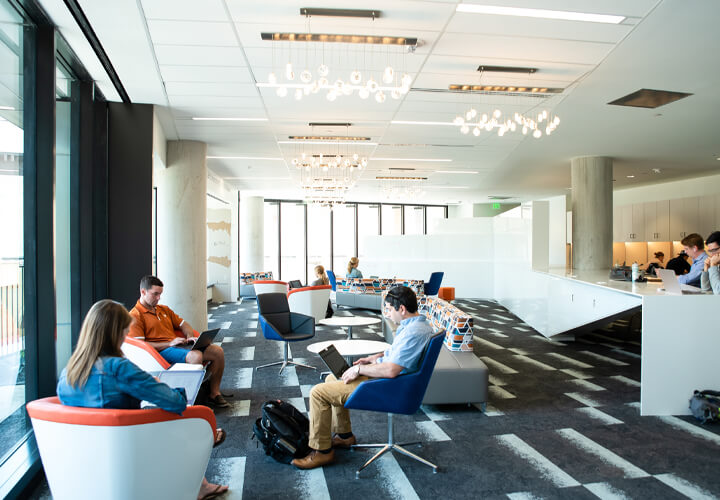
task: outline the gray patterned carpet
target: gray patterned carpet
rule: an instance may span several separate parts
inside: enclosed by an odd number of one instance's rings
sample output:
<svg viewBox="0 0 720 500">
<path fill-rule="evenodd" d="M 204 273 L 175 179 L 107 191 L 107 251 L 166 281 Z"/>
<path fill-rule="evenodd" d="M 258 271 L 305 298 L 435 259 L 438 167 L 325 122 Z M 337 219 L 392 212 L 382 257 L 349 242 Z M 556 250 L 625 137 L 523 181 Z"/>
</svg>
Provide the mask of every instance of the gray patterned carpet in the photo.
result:
<svg viewBox="0 0 720 500">
<path fill-rule="evenodd" d="M 288 368 L 280 377 L 276 367 L 255 371 L 253 367 L 282 358 L 282 344 L 264 339 L 257 331 L 257 312 L 254 300 L 236 304 L 209 305 L 210 327 L 222 327 L 220 341 L 228 359 L 223 389 L 234 394 L 231 408 L 217 411 L 218 424 L 229 431 L 226 442 L 214 450 L 208 469 L 209 480 L 231 485 L 225 499 L 296 499 L 395 498 L 399 499 L 530 498 L 715 498 L 720 496 L 720 426 L 701 426 L 688 417 L 639 417 L 639 337 L 622 320 L 573 342 L 553 342 L 543 338 L 495 302 L 460 299 L 455 304 L 475 317 L 475 352 L 487 363 L 491 374 L 490 400 L 485 414 L 475 405 L 428 406 L 411 417 L 396 417 L 396 437 L 400 440 L 423 439 L 423 447 L 410 449 L 441 466 L 439 474 L 432 474 L 430 469 L 403 456 L 386 455 L 355 480 L 355 469 L 371 456 L 371 451 L 337 451 L 334 465 L 306 472 L 272 461 L 252 439 L 252 426 L 264 401 L 281 397 L 306 412 L 309 389 L 319 381 L 318 372 L 303 368 Z M 367 412 L 354 412 L 354 431 L 361 442 L 379 442 L 386 437 L 386 416 Z M 312 341 L 290 344 L 296 360 L 321 368 L 322 362 L 305 348 L 311 342 L 344 338 L 344 331 L 321 327 Z M 354 337 L 381 340 L 379 326 L 354 329 Z M 34 499 L 48 496 L 46 484 L 35 490 Z M 373 312 L 354 310 L 354 315 L 373 315 Z"/>
</svg>

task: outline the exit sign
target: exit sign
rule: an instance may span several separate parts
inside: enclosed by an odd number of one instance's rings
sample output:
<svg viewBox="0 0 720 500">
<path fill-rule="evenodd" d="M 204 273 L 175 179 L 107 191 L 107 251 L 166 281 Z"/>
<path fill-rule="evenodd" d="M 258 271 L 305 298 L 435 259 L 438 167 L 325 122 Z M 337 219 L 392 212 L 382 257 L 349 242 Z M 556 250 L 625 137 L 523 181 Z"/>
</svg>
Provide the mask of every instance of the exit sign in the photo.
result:
<svg viewBox="0 0 720 500">
<path fill-rule="evenodd" d="M 495 210 L 500 210 L 501 206 L 500 203 L 493 203 L 492 205 L 492 209 Z"/>
</svg>

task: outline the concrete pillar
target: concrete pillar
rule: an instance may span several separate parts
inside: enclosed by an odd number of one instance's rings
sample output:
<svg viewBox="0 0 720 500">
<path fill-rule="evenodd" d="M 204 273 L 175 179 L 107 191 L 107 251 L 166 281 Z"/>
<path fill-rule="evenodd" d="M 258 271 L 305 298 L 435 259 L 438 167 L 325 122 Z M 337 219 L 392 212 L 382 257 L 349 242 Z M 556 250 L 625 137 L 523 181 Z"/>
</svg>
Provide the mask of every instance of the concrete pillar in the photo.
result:
<svg viewBox="0 0 720 500">
<path fill-rule="evenodd" d="M 241 196 L 239 217 L 240 221 L 239 227 L 240 233 L 240 265 L 239 272 L 244 273 L 269 271 L 264 268 L 264 201 L 263 197 L 255 196 Z M 280 277 L 274 277 L 276 280 Z"/>
<path fill-rule="evenodd" d="M 612 256 L 613 193 L 612 188 L 612 159 L 605 157 L 580 157 L 571 159 L 572 215 L 572 236 L 573 268 L 580 270 L 592 270 L 607 269 L 611 266 Z"/>
<path fill-rule="evenodd" d="M 207 169 L 206 162 L 207 144 L 195 141 L 167 141 L 167 167 L 157 175 L 157 274 L 165 284 L 161 303 L 166 304 L 198 331 L 207 330 L 206 290 L 207 282 L 206 228 L 207 208 Z"/>
</svg>

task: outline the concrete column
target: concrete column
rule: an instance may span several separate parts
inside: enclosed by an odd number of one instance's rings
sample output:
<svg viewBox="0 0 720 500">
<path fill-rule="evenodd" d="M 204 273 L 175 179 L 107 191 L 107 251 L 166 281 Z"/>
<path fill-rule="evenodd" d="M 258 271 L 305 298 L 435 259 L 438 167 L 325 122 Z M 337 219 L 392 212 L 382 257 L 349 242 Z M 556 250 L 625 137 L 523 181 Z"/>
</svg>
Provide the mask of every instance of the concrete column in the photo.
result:
<svg viewBox="0 0 720 500">
<path fill-rule="evenodd" d="M 572 236 L 573 268 L 580 270 L 592 270 L 607 269 L 611 266 L 612 256 L 613 193 L 612 188 L 612 159 L 605 157 L 580 157 L 571 159 L 572 215 Z"/>
<path fill-rule="evenodd" d="M 207 207 L 207 169 L 206 162 L 207 144 L 195 141 L 167 141 L 167 168 L 157 174 L 157 274 L 165 285 L 161 303 L 168 305 L 198 331 L 207 330 L 206 292 L 207 280 L 206 229 Z"/>
<path fill-rule="evenodd" d="M 241 196 L 239 220 L 240 240 L 240 265 L 239 272 L 244 273 L 269 271 L 264 266 L 264 201 L 263 197 L 255 196 Z M 274 277 L 276 280 L 280 277 Z"/>
</svg>

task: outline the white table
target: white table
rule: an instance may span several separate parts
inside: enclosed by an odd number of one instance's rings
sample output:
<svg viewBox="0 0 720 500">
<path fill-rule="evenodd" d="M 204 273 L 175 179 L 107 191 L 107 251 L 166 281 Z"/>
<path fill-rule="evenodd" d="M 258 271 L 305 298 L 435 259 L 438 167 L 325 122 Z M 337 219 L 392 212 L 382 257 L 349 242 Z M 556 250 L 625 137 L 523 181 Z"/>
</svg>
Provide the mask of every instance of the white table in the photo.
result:
<svg viewBox="0 0 720 500">
<path fill-rule="evenodd" d="M 328 326 L 345 327 L 347 328 L 348 335 L 347 339 L 352 341 L 352 330 L 353 326 L 367 326 L 380 323 L 380 318 L 359 316 L 335 316 L 330 318 L 326 318 L 319 321 L 320 324 Z"/>
<path fill-rule="evenodd" d="M 339 353 L 344 356 L 363 356 L 382 352 L 391 345 L 381 341 L 354 339 L 356 340 L 348 340 L 326 341 L 310 344 L 307 348 L 308 351 L 316 354 L 331 344 L 334 344 Z"/>
</svg>

